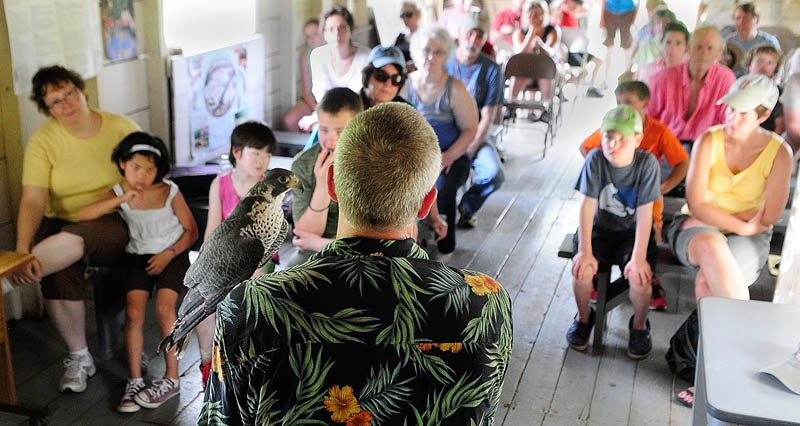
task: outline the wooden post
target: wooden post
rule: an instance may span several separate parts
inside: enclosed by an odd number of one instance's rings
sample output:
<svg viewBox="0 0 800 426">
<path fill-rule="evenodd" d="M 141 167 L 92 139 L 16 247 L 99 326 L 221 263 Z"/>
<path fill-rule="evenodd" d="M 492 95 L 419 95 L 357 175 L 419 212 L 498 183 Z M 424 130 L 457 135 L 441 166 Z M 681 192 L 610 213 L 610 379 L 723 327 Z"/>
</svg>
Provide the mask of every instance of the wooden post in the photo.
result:
<svg viewBox="0 0 800 426">
<path fill-rule="evenodd" d="M 9 340 L 7 330 L 3 297 L 1 288 L 0 291 L 0 404 L 15 405 L 17 402 Z M 12 272 L 15 269 L 26 263 L 34 257 L 30 254 L 26 254 L 13 252 L 0 252 L 0 277 Z"/>
</svg>

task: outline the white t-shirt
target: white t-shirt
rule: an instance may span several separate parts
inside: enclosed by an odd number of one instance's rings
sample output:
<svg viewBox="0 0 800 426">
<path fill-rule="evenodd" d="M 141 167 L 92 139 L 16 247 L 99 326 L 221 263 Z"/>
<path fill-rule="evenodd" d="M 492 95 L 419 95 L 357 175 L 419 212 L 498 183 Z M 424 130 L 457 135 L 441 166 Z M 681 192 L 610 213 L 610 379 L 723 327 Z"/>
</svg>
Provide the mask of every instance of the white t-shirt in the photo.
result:
<svg viewBox="0 0 800 426">
<path fill-rule="evenodd" d="M 721 31 L 724 27 L 733 25 L 733 14 L 736 6 L 736 2 L 732 0 L 701 0 L 701 4 L 705 4 L 706 8 L 704 13 L 705 17 L 701 22 L 701 25 L 710 25 L 715 27 Z"/>
<path fill-rule="evenodd" d="M 795 73 L 787 78 L 785 83 L 783 92 L 779 101 L 783 104 L 784 108 L 793 109 L 800 109 L 800 73 Z"/>
<path fill-rule="evenodd" d="M 364 47 L 358 46 L 354 57 L 350 67 L 344 75 L 338 75 L 333 67 L 332 60 L 332 46 L 327 44 L 316 48 L 311 52 L 309 60 L 312 78 L 312 94 L 319 103 L 327 90 L 338 87 L 347 87 L 358 93 L 362 87 L 362 69 L 367 65 L 370 51 Z"/>
<path fill-rule="evenodd" d="M 177 242 L 183 234 L 184 230 L 172 206 L 172 201 L 179 192 L 178 186 L 169 180 L 163 178 L 163 182 L 170 186 L 170 191 L 164 206 L 160 208 L 150 209 L 131 209 L 128 203 L 121 203 L 119 213 L 127 224 L 129 233 L 129 241 L 125 249 L 127 253 L 142 254 L 156 254 L 160 253 Z M 125 193 L 120 184 L 116 184 L 113 188 L 116 195 L 120 196 Z"/>
</svg>

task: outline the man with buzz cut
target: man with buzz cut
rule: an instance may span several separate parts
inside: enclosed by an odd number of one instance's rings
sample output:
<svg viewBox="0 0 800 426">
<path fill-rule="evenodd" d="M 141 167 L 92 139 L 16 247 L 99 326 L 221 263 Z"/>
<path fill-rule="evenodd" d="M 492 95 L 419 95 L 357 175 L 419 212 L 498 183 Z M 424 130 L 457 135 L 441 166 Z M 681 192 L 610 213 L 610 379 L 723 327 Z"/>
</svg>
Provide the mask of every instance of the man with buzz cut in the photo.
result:
<svg viewBox="0 0 800 426">
<path fill-rule="evenodd" d="M 305 424 L 378 425 L 427 424 L 447 426 L 492 425 L 511 353 L 512 333 L 511 298 L 495 279 L 480 273 L 457 269 L 430 259 L 410 236 L 418 218 L 425 218 L 436 199 L 435 183 L 441 170 L 441 153 L 434 130 L 420 113 L 406 103 L 385 102 L 356 115 L 339 136 L 332 164 L 324 170 L 329 196 L 339 204 L 337 238 L 303 264 L 241 283 L 218 307 L 212 370 L 198 424 L 238 425 L 247 424 Z"/>
<path fill-rule="evenodd" d="M 501 161 L 490 135 L 490 130 L 498 111 L 503 101 L 503 77 L 499 65 L 481 50 L 486 40 L 487 21 L 484 14 L 476 11 L 462 15 L 459 27 L 458 45 L 454 54 L 447 64 L 447 72 L 460 80 L 464 84 L 476 103 L 479 111 L 478 129 L 466 152 L 472 160 L 474 183 L 464 195 L 458 208 L 460 215 L 457 225 L 462 228 L 474 228 L 476 224 L 475 215 L 490 195 L 501 187 L 504 180 L 504 173 Z"/>
</svg>

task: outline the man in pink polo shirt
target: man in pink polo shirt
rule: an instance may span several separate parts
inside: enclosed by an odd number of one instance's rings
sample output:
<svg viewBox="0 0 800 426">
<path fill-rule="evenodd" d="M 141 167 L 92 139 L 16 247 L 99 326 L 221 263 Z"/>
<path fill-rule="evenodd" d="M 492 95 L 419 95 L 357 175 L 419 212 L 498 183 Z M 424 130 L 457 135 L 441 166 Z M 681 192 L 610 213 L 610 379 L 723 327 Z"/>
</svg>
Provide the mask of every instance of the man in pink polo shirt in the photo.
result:
<svg viewBox="0 0 800 426">
<path fill-rule="evenodd" d="M 691 144 L 700 135 L 711 126 L 724 123 L 725 105 L 717 105 L 717 100 L 726 94 L 735 80 L 733 72 L 728 68 L 716 63 L 723 50 L 721 34 L 714 27 L 702 27 L 694 31 L 690 41 L 690 54 L 688 62 L 665 69 L 654 76 L 651 81 L 651 100 L 646 113 L 667 125 L 676 137 L 684 143 Z"/>
</svg>

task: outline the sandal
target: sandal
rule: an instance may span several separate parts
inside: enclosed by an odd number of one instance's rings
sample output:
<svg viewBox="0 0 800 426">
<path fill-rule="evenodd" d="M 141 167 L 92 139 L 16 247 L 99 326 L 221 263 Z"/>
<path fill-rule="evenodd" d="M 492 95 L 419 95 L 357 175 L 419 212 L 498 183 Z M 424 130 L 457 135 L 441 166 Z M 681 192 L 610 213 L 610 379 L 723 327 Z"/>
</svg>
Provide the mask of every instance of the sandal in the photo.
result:
<svg viewBox="0 0 800 426">
<path fill-rule="evenodd" d="M 694 398 L 695 387 L 693 386 L 679 393 L 675 397 L 676 401 L 682 405 L 686 406 L 691 408 L 693 406 Z"/>
</svg>

